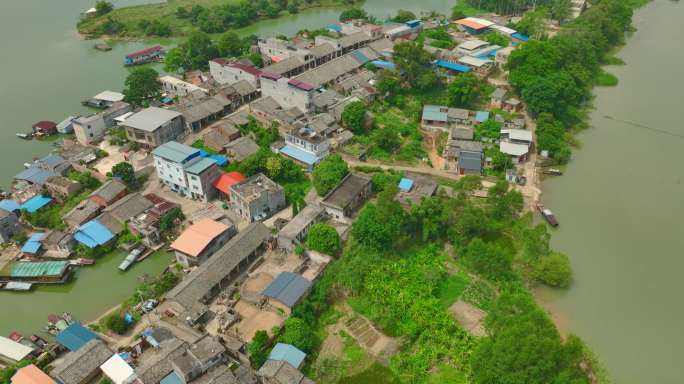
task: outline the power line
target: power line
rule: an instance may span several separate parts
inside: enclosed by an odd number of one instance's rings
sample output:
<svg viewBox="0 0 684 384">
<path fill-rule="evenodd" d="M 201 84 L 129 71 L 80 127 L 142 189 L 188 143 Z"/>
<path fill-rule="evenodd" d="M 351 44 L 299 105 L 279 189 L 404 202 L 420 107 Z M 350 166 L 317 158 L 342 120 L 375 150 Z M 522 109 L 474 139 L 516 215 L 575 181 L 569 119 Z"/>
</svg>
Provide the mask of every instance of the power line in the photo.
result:
<svg viewBox="0 0 684 384">
<path fill-rule="evenodd" d="M 684 134 L 677 133 L 665 130 L 644 125 L 636 122 L 615 118 L 607 115 L 603 118 L 610 120 L 616 121 L 622 123 L 638 128 L 645 130 L 651 131 L 656 133 L 684 139 Z"/>
</svg>

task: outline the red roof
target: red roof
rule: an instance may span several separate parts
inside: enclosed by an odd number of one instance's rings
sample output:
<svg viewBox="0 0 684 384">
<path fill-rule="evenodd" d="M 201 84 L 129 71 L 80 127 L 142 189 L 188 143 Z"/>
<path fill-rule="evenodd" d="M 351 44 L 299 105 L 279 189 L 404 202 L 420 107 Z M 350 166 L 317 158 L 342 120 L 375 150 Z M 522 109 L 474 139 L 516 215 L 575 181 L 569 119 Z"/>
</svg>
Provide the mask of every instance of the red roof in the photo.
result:
<svg viewBox="0 0 684 384">
<path fill-rule="evenodd" d="M 146 55 L 152 53 L 158 52 L 163 50 L 162 46 L 158 45 L 151 47 L 130 54 L 125 57 L 131 59 L 140 56 Z"/>
<path fill-rule="evenodd" d="M 468 18 L 457 20 L 453 22 L 455 23 L 475 30 L 485 29 L 487 26 L 477 22 Z"/>
<path fill-rule="evenodd" d="M 216 59 L 212 59 L 211 61 L 221 65 L 223 65 L 227 63 L 226 59 L 222 58 L 214 58 Z"/>
<path fill-rule="evenodd" d="M 245 180 L 247 180 L 245 176 L 238 172 L 230 172 L 228 173 L 223 173 L 214 183 L 214 187 L 225 194 L 230 194 L 230 188 L 234 185 L 240 183 Z"/>
<path fill-rule="evenodd" d="M 268 72 L 261 72 L 260 77 L 269 79 L 275 81 L 276 81 L 282 77 L 280 75 Z"/>
<path fill-rule="evenodd" d="M 315 88 L 311 85 L 305 82 L 298 80 L 294 79 L 290 79 L 292 80 L 289 80 L 288 84 L 302 90 L 306 91 L 310 91 L 314 89 Z"/>
<path fill-rule="evenodd" d="M 228 66 L 242 70 L 255 76 L 258 76 L 262 73 L 258 69 L 252 66 L 240 63 L 233 63 L 228 65 Z"/>
<path fill-rule="evenodd" d="M 38 128 L 44 130 L 51 130 L 56 128 L 57 125 L 58 124 L 52 121 L 40 121 L 31 126 L 34 128 Z"/>
</svg>

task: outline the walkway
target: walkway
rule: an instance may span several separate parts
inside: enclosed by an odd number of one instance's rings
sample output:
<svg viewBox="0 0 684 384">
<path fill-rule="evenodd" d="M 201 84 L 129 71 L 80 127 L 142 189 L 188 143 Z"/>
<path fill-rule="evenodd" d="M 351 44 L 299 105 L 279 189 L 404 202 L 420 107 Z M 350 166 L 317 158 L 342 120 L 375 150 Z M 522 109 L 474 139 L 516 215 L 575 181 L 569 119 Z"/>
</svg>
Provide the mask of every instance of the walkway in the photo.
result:
<svg viewBox="0 0 684 384">
<path fill-rule="evenodd" d="M 360 166 L 361 167 L 377 167 L 386 170 L 395 170 L 429 175 L 458 181 L 462 176 L 456 173 L 432 168 L 422 167 L 417 167 L 397 165 L 386 164 L 369 161 L 359 161 L 343 154 L 342 156 L 349 166 L 354 167 Z"/>
</svg>

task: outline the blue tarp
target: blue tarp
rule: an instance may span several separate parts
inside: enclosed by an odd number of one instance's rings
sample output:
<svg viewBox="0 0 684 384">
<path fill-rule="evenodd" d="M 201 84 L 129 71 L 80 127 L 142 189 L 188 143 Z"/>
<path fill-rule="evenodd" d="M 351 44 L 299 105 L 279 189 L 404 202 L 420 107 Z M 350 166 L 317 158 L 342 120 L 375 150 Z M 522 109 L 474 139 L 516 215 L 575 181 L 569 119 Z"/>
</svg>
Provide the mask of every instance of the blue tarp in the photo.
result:
<svg viewBox="0 0 684 384">
<path fill-rule="evenodd" d="M 459 72 L 466 73 L 471 71 L 470 67 L 469 67 L 465 65 L 453 63 L 443 60 L 437 60 L 435 64 L 440 67 L 446 68 L 446 69 Z"/>
<path fill-rule="evenodd" d="M 317 164 L 321 160 L 317 156 L 293 146 L 289 144 L 287 144 L 278 151 L 285 155 L 293 158 L 297 160 L 310 166 Z"/>
<path fill-rule="evenodd" d="M 370 63 L 377 67 L 385 69 L 389 69 L 391 70 L 396 69 L 396 65 L 393 63 L 388 61 L 380 60 L 375 60 Z"/>
<path fill-rule="evenodd" d="M 10 199 L 6 199 L 1 201 L 0 202 L 0 209 L 2 209 L 9 212 L 13 212 L 17 210 L 20 210 L 20 205 L 15 201 Z"/>
<path fill-rule="evenodd" d="M 200 156 L 206 158 L 207 156 L 208 158 L 210 154 L 206 151 L 204 150 L 200 150 Z"/>
<path fill-rule="evenodd" d="M 73 323 L 66 328 L 56 336 L 57 342 L 71 351 L 76 351 L 92 340 L 97 338 L 96 334 L 87 328 L 78 323 Z"/>
<path fill-rule="evenodd" d="M 75 240 L 90 248 L 94 248 L 99 245 L 103 245 L 110 241 L 115 236 L 107 228 L 96 220 L 92 220 L 82 225 L 74 235 Z"/>
<path fill-rule="evenodd" d="M 490 113 L 486 111 L 480 111 L 476 112 L 475 120 L 481 123 L 489 119 L 489 117 Z"/>
<path fill-rule="evenodd" d="M 41 196 L 43 195 L 37 195 L 24 203 L 19 207 L 22 209 L 26 209 L 29 213 L 33 213 L 37 211 L 48 204 L 53 200 L 51 197 Z"/>
<path fill-rule="evenodd" d="M 529 39 L 529 37 L 520 33 L 515 33 L 511 35 L 511 37 L 520 41 L 527 42 Z"/>
<path fill-rule="evenodd" d="M 23 253 L 36 254 L 40 249 L 42 245 L 43 244 L 39 241 L 35 241 L 29 240 L 22 246 L 21 251 Z"/>
<path fill-rule="evenodd" d="M 411 179 L 403 178 L 402 178 L 399 183 L 399 189 L 403 191 L 410 191 L 413 185 L 413 181 Z"/>
<path fill-rule="evenodd" d="M 185 384 L 185 381 L 180 378 L 175 372 L 172 372 L 169 374 L 160 381 L 160 384 Z"/>
<path fill-rule="evenodd" d="M 294 367 L 298 369 L 300 368 L 303 362 L 306 357 L 306 354 L 297 348 L 289 344 L 277 343 L 269 355 L 269 360 L 281 361 L 285 361 Z"/>
<path fill-rule="evenodd" d="M 327 26 L 328 29 L 339 33 L 342 31 L 342 27 L 338 24 L 331 24 Z"/>
<path fill-rule="evenodd" d="M 31 167 L 24 170 L 17 174 L 14 178 L 18 180 L 23 180 L 27 181 L 31 183 L 40 185 L 44 184 L 49 177 L 54 176 L 58 176 L 58 174 L 54 172 L 48 171 L 35 167 Z"/>
<path fill-rule="evenodd" d="M 208 158 L 214 161 L 218 166 L 222 166 L 228 163 L 228 161 L 226 158 L 226 157 L 219 155 L 212 155 L 208 157 Z"/>
<path fill-rule="evenodd" d="M 357 50 L 358 51 L 353 51 L 351 54 L 359 63 L 363 65 L 370 61 L 370 59 L 365 55 L 361 52 Z"/>
</svg>

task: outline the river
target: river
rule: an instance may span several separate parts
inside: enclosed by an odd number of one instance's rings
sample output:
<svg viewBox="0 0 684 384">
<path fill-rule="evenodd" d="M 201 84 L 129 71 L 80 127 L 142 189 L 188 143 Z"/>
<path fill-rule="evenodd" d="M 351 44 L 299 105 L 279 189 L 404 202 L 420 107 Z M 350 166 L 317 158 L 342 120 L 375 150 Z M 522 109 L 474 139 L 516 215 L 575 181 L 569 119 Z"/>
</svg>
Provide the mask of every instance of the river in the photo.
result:
<svg viewBox="0 0 684 384">
<path fill-rule="evenodd" d="M 553 209 L 561 224 L 553 236 L 552 245 L 570 256 L 575 275 L 575 284 L 566 292 L 543 290 L 542 297 L 562 320 L 564 327 L 583 338 L 604 362 L 616 384 L 651 383 L 667 384 L 682 383 L 680 367 L 682 361 L 681 348 L 684 344 L 681 272 L 684 268 L 684 238 L 680 221 L 684 214 L 683 196 L 684 130 L 681 102 L 684 88 L 684 54 L 675 42 L 684 37 L 681 21 L 684 17 L 684 7 L 676 2 L 657 0 L 636 12 L 634 22 L 638 30 L 619 53 L 627 65 L 607 68 L 621 79 L 617 87 L 596 89 L 590 129 L 577 136 L 583 145 L 575 153 L 564 177 L 547 180 L 544 185 L 544 203 Z"/>
<path fill-rule="evenodd" d="M 103 90 L 121 91 L 128 70 L 121 65 L 125 54 L 144 48 L 152 43 L 134 42 L 114 43 L 111 52 L 100 52 L 93 49 L 93 41 L 82 40 L 76 32 L 75 25 L 79 13 L 93 6 L 94 0 L 49 1 L 39 0 L 1 0 L 0 5 L 0 51 L 2 55 L 0 62 L 0 155 L 0 186 L 9 187 L 13 175 L 20 171 L 23 163 L 49 152 L 52 147 L 48 143 L 36 141 L 25 142 L 15 137 L 15 133 L 29 131 L 32 124 L 40 120 L 60 121 L 70 114 L 88 112 L 81 101 Z M 168 256 L 148 259 L 123 274 L 116 269 L 124 255 L 118 254 L 106 257 L 94 266 L 81 269 L 71 283 L 59 286 L 40 287 L 29 293 L 13 293 L 0 292 L 0 335 L 5 336 L 14 329 L 27 334 L 42 330 L 49 313 L 71 312 L 80 320 L 91 320 L 131 295 L 138 283 L 137 278 L 144 273 L 155 277 L 169 262 Z M 291 35 L 303 28 L 315 29 L 336 21 L 341 11 L 339 8 L 306 9 L 298 14 L 258 22 L 237 32 L 269 36 L 280 34 Z M 418 13 L 422 10 L 448 13 L 454 0 L 367 0 L 364 6 L 369 13 L 384 19 L 400 9 L 407 9 Z M 145 0 L 109 0 L 116 6 L 143 4 Z M 162 41 L 170 45 L 174 41 Z"/>
</svg>

